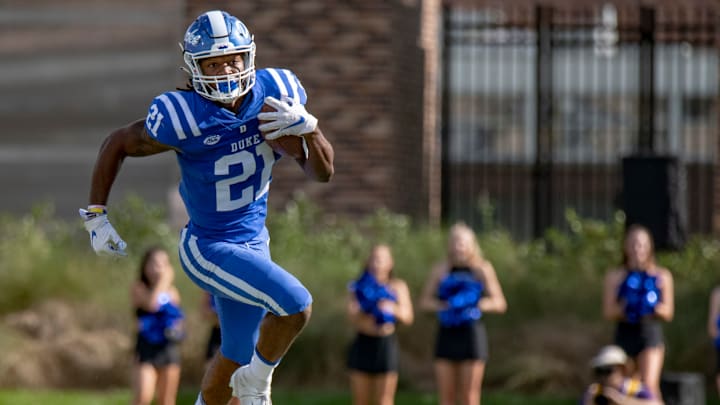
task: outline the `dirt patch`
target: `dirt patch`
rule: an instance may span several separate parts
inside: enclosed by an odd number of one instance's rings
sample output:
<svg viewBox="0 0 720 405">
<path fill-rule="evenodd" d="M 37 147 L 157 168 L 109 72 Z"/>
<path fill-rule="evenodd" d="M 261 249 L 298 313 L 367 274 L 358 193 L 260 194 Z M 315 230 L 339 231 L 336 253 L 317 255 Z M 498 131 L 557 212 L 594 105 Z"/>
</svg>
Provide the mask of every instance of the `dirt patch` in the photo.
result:
<svg viewBox="0 0 720 405">
<path fill-rule="evenodd" d="M 58 301 L 50 301 L 0 319 L 0 352 L 7 354 L 0 356 L 0 387 L 15 388 L 101 388 L 129 386 L 132 366 L 134 337 L 132 329 L 122 322 L 100 319 L 101 315 L 89 308 Z M 490 355 L 484 386 L 517 392 L 554 393 L 580 392 L 589 377 L 588 360 L 611 337 L 605 323 L 570 319 L 539 319 L 519 325 L 489 325 Z M 400 344 L 402 348 L 401 387 L 431 391 L 434 386 L 432 363 L 433 320 L 420 318 L 416 329 L 400 331 Z M 188 318 L 189 330 L 194 331 L 183 344 L 183 385 L 198 386 L 203 369 L 202 358 L 207 328 L 203 321 L 191 313 Z M 278 383 L 308 383 L 311 376 L 306 367 L 291 367 L 314 350 L 303 351 L 303 345 L 308 343 L 307 336 L 301 340 L 279 376 Z M 333 347 L 329 354 L 332 358 L 317 371 L 327 377 L 328 369 L 338 373 L 332 383 L 344 383 L 344 347 L 334 347 L 328 342 L 323 342 L 324 347 Z"/>
<path fill-rule="evenodd" d="M 113 328 L 89 329 L 81 327 L 80 311 L 65 303 L 56 301 L 42 303 L 36 307 L 6 316 L 2 321 L 3 328 L 13 334 L 12 346 L 0 349 L 8 355 L 0 357 L 0 386 L 7 387 L 45 388 L 100 387 L 127 385 L 129 376 L 131 356 L 131 341 L 126 332 Z"/>
<path fill-rule="evenodd" d="M 105 317 L 93 307 L 54 300 L 44 302 L 26 310 L 10 314 L 0 319 L 0 353 L 5 353 L 0 358 L 0 388 L 98 388 L 127 387 L 131 384 L 131 371 L 133 366 L 135 337 L 132 326 L 109 316 Z M 191 313 L 187 317 L 188 328 L 192 331 L 182 345 L 182 370 L 181 385 L 198 386 L 203 373 L 204 351 L 207 328 L 203 320 Z"/>
<path fill-rule="evenodd" d="M 543 319 L 511 328 L 498 328 L 492 332 L 491 357 L 488 365 L 487 386 L 500 386 L 504 389 L 523 392 L 564 393 L 576 391 L 582 388 L 589 380 L 588 361 L 600 347 L 608 343 L 609 336 L 604 325 L 575 319 Z"/>
</svg>

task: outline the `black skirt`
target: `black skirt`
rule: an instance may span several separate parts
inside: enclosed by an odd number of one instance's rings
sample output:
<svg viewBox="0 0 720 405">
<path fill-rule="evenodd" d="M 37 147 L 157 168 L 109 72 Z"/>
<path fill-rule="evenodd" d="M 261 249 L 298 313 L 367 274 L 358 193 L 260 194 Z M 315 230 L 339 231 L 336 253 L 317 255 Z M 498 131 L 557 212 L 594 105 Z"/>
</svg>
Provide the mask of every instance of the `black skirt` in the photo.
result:
<svg viewBox="0 0 720 405">
<path fill-rule="evenodd" d="M 488 342 L 486 329 L 484 323 L 479 320 L 470 324 L 449 327 L 443 326 L 439 326 L 437 334 L 435 349 L 435 358 L 453 361 L 476 360 L 487 361 L 488 357 Z"/>
<path fill-rule="evenodd" d="M 639 353 L 648 348 L 661 346 L 664 342 L 662 327 L 660 321 L 653 319 L 645 319 L 637 323 L 623 322 L 619 322 L 616 329 L 614 343 L 623 349 L 629 357 L 636 357 Z"/>
<path fill-rule="evenodd" d="M 138 335 L 135 348 L 136 357 L 139 363 L 149 363 L 156 367 L 162 367 L 174 364 L 181 364 L 181 355 L 179 343 L 175 342 L 169 342 L 161 344 L 154 344 L 147 341 L 142 336 Z"/>
<path fill-rule="evenodd" d="M 349 349 L 347 365 L 349 369 L 372 374 L 376 374 L 394 372 L 398 370 L 398 349 L 396 337 L 395 333 L 385 336 L 371 336 L 358 333 Z"/>
</svg>

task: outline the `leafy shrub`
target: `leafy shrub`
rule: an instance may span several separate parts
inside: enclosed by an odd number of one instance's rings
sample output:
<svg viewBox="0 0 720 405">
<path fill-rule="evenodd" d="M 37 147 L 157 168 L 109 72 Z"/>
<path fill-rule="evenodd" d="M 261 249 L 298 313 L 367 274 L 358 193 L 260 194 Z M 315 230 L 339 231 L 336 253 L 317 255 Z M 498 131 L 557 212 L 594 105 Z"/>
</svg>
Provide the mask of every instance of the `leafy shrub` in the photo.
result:
<svg viewBox="0 0 720 405">
<path fill-rule="evenodd" d="M 566 215 L 569 233 L 551 229 L 540 239 L 519 244 L 503 229 L 490 225 L 478 236 L 486 256 L 494 264 L 509 305 L 506 315 L 486 315 L 491 347 L 486 384 L 492 387 L 529 391 L 577 392 L 585 380 L 587 360 L 600 345 L 610 342 L 613 326 L 601 318 L 601 291 L 604 272 L 619 263 L 624 216 L 619 212 L 610 223 L 581 218 L 569 210 Z M 444 257 L 448 230 L 414 223 L 408 218 L 382 209 L 364 218 L 354 220 L 325 214 L 300 196 L 268 217 L 273 258 L 303 281 L 315 298 L 313 318 L 284 361 L 276 377 L 279 384 L 327 383 L 337 385 L 345 384 L 345 352 L 353 333 L 344 315 L 348 282 L 358 276 L 373 243 L 387 243 L 392 247 L 396 263 L 395 274 L 408 282 L 414 299 L 418 297 L 432 264 Z M 133 196 L 114 207 L 111 220 L 129 245 L 129 258 L 119 260 L 95 256 L 88 245 L 87 235 L 79 221 L 62 221 L 54 218 L 51 206 L 41 206 L 25 217 L 0 216 L 0 315 L 7 315 L 57 298 L 71 304 L 85 328 L 114 327 L 126 334 L 132 333 L 132 314 L 129 307 L 128 286 L 137 276 L 137 264 L 145 246 L 162 245 L 175 253 L 178 233 L 166 225 L 164 210 Z M 707 301 L 710 290 L 717 282 L 716 270 L 720 264 L 720 243 L 707 238 L 694 237 L 681 252 L 660 253 L 658 261 L 672 270 L 676 284 L 676 319 L 665 328 L 668 345 L 666 366 L 670 369 L 710 373 L 709 354 L 712 350 L 705 331 Z M 434 314 L 418 314 L 414 325 L 399 329 L 401 348 L 401 385 L 415 389 L 432 386 L 432 351 L 435 329 Z M 190 323 L 191 337 L 184 346 L 186 381 L 199 381 L 206 328 L 199 314 L 200 290 L 179 273 L 176 279 Z M 17 339 L 0 339 L 0 351 L 11 350 L 5 345 Z M 176 255 L 171 255 L 177 272 L 182 273 Z"/>
</svg>

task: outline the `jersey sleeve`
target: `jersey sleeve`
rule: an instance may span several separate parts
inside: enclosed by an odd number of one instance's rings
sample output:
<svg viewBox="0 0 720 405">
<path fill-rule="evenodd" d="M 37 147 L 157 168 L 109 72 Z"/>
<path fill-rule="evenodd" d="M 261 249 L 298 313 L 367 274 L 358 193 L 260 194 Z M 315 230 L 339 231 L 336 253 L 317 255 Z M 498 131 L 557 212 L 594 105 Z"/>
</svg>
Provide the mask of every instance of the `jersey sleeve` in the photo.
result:
<svg viewBox="0 0 720 405">
<path fill-rule="evenodd" d="M 267 68 L 262 70 L 264 78 L 266 91 L 266 96 L 272 96 L 279 99 L 291 99 L 295 102 L 303 105 L 307 103 L 307 94 L 300 81 L 294 73 L 288 69 L 272 68 Z"/>
<path fill-rule="evenodd" d="M 145 122 L 145 126 L 148 133 L 161 143 L 175 148 L 179 148 L 180 142 L 189 137 L 200 135 L 200 130 L 195 119 L 192 106 L 181 92 L 169 92 L 157 96 L 150 105 Z"/>
</svg>

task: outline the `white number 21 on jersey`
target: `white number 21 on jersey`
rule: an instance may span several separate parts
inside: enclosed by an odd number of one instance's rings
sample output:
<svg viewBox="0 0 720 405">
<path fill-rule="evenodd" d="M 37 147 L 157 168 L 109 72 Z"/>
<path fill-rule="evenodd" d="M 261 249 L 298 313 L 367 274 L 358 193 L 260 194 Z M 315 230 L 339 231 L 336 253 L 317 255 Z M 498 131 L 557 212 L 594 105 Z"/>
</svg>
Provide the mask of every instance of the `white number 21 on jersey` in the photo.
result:
<svg viewBox="0 0 720 405">
<path fill-rule="evenodd" d="M 217 211 L 231 211 L 246 206 L 264 195 L 269 190 L 269 182 L 272 169 L 275 159 L 273 150 L 265 143 L 261 143 L 255 150 L 255 154 L 262 159 L 263 165 L 259 188 L 255 190 L 253 184 L 242 189 L 239 198 L 233 199 L 232 200 L 230 186 L 247 181 L 257 171 L 257 165 L 255 157 L 251 152 L 244 150 L 228 155 L 222 157 L 215 162 L 214 174 L 218 176 L 229 175 L 231 165 L 241 165 L 241 171 L 239 175 L 227 179 L 219 180 L 216 184 L 216 197 Z"/>
<path fill-rule="evenodd" d="M 159 110 L 156 104 L 153 104 L 150 108 L 149 114 L 146 119 L 146 125 L 154 137 L 157 137 L 157 131 L 161 123 L 164 116 Z"/>
</svg>

